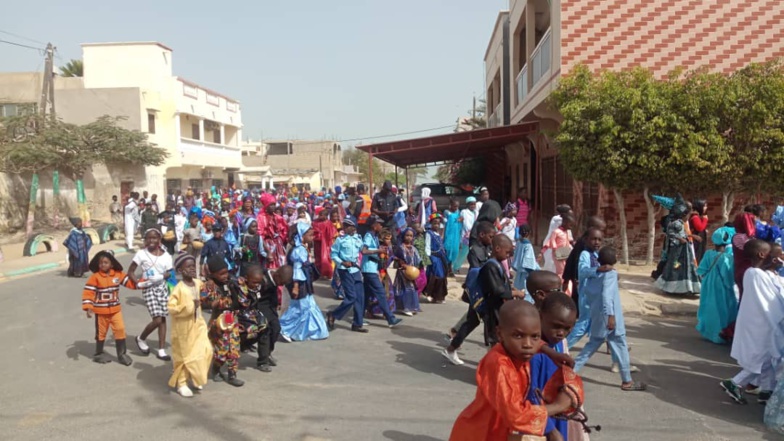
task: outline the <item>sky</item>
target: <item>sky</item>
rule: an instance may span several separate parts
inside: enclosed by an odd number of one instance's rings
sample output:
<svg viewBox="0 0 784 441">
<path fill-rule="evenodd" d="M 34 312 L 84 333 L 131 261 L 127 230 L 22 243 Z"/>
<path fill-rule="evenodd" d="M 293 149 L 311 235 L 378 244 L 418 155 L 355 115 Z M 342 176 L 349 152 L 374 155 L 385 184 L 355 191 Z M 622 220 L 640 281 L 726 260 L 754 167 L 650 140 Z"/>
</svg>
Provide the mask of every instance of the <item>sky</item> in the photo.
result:
<svg viewBox="0 0 784 441">
<path fill-rule="evenodd" d="M 173 49 L 174 74 L 241 101 L 245 139 L 326 139 L 343 140 L 373 137 L 450 126 L 450 128 L 419 133 L 343 143 L 349 145 L 449 133 L 458 117 L 469 113 L 473 96 L 484 97 L 484 69 L 483 58 L 498 12 L 508 8 L 508 0 L 300 0 L 222 1 L 138 0 L 133 2 L 40 0 L 33 2 L 16 2 L 0 14 L 0 39 L 40 48 L 50 41 L 57 47 L 56 66 L 81 57 L 81 42 L 158 41 Z M 0 72 L 42 70 L 44 58 L 35 50 L 0 42 Z"/>
</svg>

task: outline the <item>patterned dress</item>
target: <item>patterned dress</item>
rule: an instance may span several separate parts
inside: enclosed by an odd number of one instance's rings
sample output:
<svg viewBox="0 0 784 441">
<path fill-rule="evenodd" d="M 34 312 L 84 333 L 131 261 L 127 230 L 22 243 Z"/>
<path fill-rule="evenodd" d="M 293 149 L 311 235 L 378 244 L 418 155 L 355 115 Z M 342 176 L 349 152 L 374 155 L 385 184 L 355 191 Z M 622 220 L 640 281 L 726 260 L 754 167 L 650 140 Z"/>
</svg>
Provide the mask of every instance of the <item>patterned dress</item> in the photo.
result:
<svg viewBox="0 0 784 441">
<path fill-rule="evenodd" d="M 213 310 L 208 325 L 209 330 L 208 335 L 213 347 L 213 363 L 219 366 L 226 364 L 230 373 L 236 373 L 240 354 L 241 333 L 237 321 L 238 314 L 243 307 L 242 300 L 246 298 L 236 280 L 231 280 L 223 286 L 218 283 L 206 284 L 205 289 L 202 293 L 201 300 L 203 308 L 212 308 L 214 301 L 219 302 Z M 224 315 L 223 321 L 220 319 Z"/>
</svg>

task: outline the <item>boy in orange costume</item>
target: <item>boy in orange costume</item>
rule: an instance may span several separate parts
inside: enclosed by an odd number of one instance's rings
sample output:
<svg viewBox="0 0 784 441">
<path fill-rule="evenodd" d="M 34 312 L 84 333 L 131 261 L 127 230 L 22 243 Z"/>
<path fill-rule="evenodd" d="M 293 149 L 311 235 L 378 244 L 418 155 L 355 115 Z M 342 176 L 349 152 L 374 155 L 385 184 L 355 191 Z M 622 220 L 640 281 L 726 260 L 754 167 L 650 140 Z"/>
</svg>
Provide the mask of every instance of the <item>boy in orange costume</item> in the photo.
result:
<svg viewBox="0 0 784 441">
<path fill-rule="evenodd" d="M 86 313 L 87 318 L 91 318 L 95 314 L 96 328 L 96 351 L 93 360 L 98 363 L 104 364 L 110 362 L 103 350 L 106 336 L 110 326 L 114 335 L 118 362 L 128 367 L 132 362 L 131 358 L 126 354 L 126 333 L 118 294 L 120 285 L 133 289 L 137 288 L 134 283 L 123 271 L 123 267 L 110 251 L 99 251 L 89 263 L 89 268 L 93 273 L 87 281 L 83 291 L 82 308 Z"/>
<path fill-rule="evenodd" d="M 534 405 L 526 399 L 530 386 L 530 360 L 544 344 L 541 338 L 541 327 L 539 313 L 533 305 L 524 301 L 516 300 L 504 303 L 499 312 L 499 323 L 497 330 L 499 344 L 495 345 L 481 361 L 477 370 L 476 378 L 478 387 L 475 399 L 459 416 L 452 429 L 449 441 L 496 441 L 542 439 L 549 416 L 565 412 L 571 406 L 571 400 L 565 393 L 560 393 L 552 404 Z"/>
</svg>

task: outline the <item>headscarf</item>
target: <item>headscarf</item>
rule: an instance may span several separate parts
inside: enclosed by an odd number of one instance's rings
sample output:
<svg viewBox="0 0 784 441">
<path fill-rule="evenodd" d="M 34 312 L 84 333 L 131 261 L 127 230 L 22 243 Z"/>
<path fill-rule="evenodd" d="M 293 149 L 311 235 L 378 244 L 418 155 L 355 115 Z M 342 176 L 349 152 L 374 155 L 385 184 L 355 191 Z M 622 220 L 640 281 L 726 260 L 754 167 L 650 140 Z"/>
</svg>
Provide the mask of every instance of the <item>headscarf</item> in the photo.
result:
<svg viewBox="0 0 784 441">
<path fill-rule="evenodd" d="M 474 203 L 478 202 L 477 201 L 476 197 L 472 196 L 470 196 L 466 198 L 466 204 Z"/>
<path fill-rule="evenodd" d="M 260 201 L 265 210 L 270 205 L 275 203 L 276 201 L 274 196 L 268 193 L 263 193 L 260 198 Z"/>
<path fill-rule="evenodd" d="M 408 231 L 409 232 L 410 231 L 414 233 L 414 236 L 416 236 L 416 232 L 413 228 L 409 227 L 407 227 L 400 232 L 399 239 L 399 243 L 402 245 L 404 242 L 404 238 Z"/>
<path fill-rule="evenodd" d="M 310 225 L 304 222 L 299 222 L 295 225 L 297 225 L 297 233 L 295 237 L 295 246 L 302 246 L 303 242 L 303 238 L 306 233 L 311 229 Z"/>
<path fill-rule="evenodd" d="M 398 192 L 398 190 L 397 186 L 393 185 L 391 188 L 391 192 L 395 194 L 399 193 Z"/>
<path fill-rule="evenodd" d="M 251 217 L 250 217 L 246 219 L 245 220 L 243 224 L 243 233 L 247 233 L 250 227 L 253 223 L 257 223 L 256 219 Z"/>
<path fill-rule="evenodd" d="M 717 246 L 725 246 L 730 244 L 735 233 L 735 229 L 730 227 L 721 227 L 714 231 L 712 238 L 712 242 Z"/>
<path fill-rule="evenodd" d="M 335 192 L 335 194 L 340 194 L 342 193 L 342 189 L 341 186 L 335 186 L 334 190 Z"/>
<path fill-rule="evenodd" d="M 431 193 L 431 189 L 428 187 L 422 187 L 421 192 L 421 199 L 423 200 L 430 197 Z"/>
</svg>

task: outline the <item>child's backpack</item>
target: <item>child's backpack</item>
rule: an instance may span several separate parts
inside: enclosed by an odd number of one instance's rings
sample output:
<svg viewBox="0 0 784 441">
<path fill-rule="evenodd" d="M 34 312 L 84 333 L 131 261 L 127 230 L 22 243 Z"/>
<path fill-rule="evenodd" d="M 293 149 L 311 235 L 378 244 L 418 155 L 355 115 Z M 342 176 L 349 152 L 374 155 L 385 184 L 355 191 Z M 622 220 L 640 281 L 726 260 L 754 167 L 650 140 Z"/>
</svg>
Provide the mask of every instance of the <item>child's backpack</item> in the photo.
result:
<svg viewBox="0 0 784 441">
<path fill-rule="evenodd" d="M 465 287 L 468 297 L 469 304 L 473 307 L 474 311 L 481 316 L 485 311 L 485 296 L 483 292 L 479 275 L 480 272 L 483 267 L 469 268 L 465 283 Z M 495 266 L 497 270 L 503 272 L 500 263 L 495 259 L 490 259 L 484 264 L 486 265 L 490 264 Z"/>
</svg>

